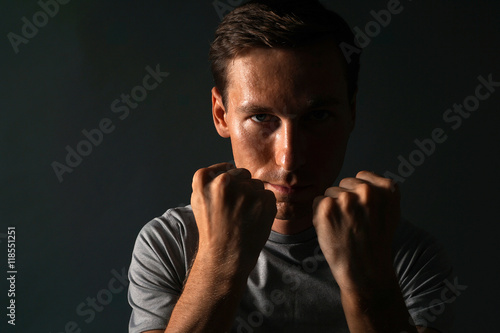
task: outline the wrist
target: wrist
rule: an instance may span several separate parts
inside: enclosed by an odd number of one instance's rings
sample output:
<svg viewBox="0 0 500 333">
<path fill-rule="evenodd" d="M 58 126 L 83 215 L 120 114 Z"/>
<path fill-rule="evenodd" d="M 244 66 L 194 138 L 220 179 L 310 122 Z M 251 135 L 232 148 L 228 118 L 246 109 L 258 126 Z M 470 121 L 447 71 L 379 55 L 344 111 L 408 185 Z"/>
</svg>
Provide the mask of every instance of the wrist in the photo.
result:
<svg viewBox="0 0 500 333">
<path fill-rule="evenodd" d="M 399 283 L 391 260 L 384 260 L 372 265 L 362 264 L 343 264 L 335 266 L 330 265 L 332 273 L 342 292 L 355 293 L 361 295 L 366 295 L 369 297 L 371 293 L 378 289 L 385 290 L 395 287 L 399 289 Z"/>
<path fill-rule="evenodd" d="M 343 304 L 353 309 L 357 309 L 363 312 L 382 312 L 386 309 L 390 309 L 395 304 L 399 303 L 402 298 L 401 292 L 398 285 L 386 285 L 384 286 L 376 286 L 370 287 L 364 286 L 360 288 L 352 288 L 348 290 L 341 290 L 341 299 Z"/>
<path fill-rule="evenodd" d="M 194 270 L 202 273 L 205 280 L 215 282 L 219 288 L 234 288 L 240 286 L 246 286 L 246 282 L 250 273 L 251 269 L 245 269 L 241 262 L 241 258 L 237 255 L 233 254 L 226 255 L 220 251 L 216 251 L 200 248 L 197 253 L 191 269 L 191 273 Z"/>
<path fill-rule="evenodd" d="M 209 252 L 199 250 L 192 264 L 183 288 L 181 295 L 174 308 L 167 328 L 167 332 L 228 332 L 236 314 L 237 307 L 244 293 L 248 276 L 234 269 L 229 265 L 220 263 L 218 257 Z"/>
<path fill-rule="evenodd" d="M 391 283 L 387 282 L 383 285 L 369 287 L 355 288 L 348 290 L 341 290 L 341 300 L 348 324 L 351 332 L 416 332 L 414 327 L 410 325 L 409 319 L 410 317 L 399 285 L 396 279 Z"/>
</svg>

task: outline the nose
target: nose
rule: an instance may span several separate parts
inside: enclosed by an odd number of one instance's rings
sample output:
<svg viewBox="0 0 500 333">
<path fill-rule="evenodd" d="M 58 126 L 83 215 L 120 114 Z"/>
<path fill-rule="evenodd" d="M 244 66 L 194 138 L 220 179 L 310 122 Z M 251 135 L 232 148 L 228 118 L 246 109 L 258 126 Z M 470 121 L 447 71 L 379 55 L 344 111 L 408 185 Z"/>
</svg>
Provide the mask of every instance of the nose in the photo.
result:
<svg viewBox="0 0 500 333">
<path fill-rule="evenodd" d="M 283 121 L 280 127 L 275 133 L 275 160 L 276 164 L 285 170 L 290 172 L 296 170 L 305 163 L 305 138 L 301 132 L 297 123 L 291 120 Z"/>
</svg>

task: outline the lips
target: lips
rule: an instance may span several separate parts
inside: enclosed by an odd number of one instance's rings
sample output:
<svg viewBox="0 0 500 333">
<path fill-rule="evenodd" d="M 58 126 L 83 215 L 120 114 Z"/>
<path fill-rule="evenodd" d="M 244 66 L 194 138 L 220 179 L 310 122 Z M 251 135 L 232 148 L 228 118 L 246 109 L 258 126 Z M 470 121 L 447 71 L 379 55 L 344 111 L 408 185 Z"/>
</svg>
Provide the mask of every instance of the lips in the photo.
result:
<svg viewBox="0 0 500 333">
<path fill-rule="evenodd" d="M 272 191 L 283 195 L 287 195 L 289 196 L 301 194 L 311 187 L 311 185 L 293 185 L 293 186 L 285 184 L 275 184 L 266 182 L 267 188 Z"/>
</svg>

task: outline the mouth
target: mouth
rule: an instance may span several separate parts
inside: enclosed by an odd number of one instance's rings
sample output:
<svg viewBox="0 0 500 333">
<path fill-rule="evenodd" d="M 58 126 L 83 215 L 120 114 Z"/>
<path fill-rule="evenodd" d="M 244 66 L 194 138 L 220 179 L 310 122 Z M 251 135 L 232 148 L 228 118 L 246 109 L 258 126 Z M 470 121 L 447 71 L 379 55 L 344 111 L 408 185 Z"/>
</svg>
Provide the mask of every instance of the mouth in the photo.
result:
<svg viewBox="0 0 500 333">
<path fill-rule="evenodd" d="M 313 186 L 311 185 L 297 185 L 279 184 L 275 184 L 267 182 L 265 184 L 267 189 L 272 190 L 273 192 L 288 196 L 295 196 L 301 194 L 305 192 Z"/>
</svg>

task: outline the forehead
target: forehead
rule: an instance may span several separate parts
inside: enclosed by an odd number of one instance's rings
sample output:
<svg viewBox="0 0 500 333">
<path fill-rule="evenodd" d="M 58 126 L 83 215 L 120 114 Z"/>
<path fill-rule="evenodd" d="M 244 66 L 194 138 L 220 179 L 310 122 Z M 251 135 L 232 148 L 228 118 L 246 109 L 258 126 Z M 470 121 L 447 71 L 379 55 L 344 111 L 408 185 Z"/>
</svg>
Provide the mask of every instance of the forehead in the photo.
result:
<svg viewBox="0 0 500 333">
<path fill-rule="evenodd" d="M 347 99 L 346 63 L 338 47 L 332 42 L 322 42 L 298 48 L 251 48 L 228 63 L 228 76 L 227 95 L 230 104 L 240 104 L 264 103 L 281 105 L 275 107 L 290 107 L 298 103 L 304 103 L 315 98 L 324 98 Z"/>
</svg>

